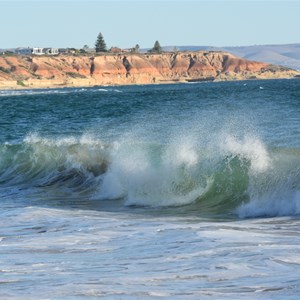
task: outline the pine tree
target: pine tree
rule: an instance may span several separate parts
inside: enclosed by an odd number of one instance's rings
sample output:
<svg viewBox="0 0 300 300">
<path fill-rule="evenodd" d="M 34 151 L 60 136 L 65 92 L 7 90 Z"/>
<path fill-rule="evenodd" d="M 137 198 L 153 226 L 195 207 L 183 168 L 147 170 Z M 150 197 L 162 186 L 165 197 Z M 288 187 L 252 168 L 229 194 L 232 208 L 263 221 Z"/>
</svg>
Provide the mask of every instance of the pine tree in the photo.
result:
<svg viewBox="0 0 300 300">
<path fill-rule="evenodd" d="M 159 42 L 157 41 L 156 41 L 153 48 L 152 47 L 151 52 L 156 53 L 161 53 L 162 52 L 162 48 Z"/>
<path fill-rule="evenodd" d="M 107 47 L 102 34 L 101 31 L 98 35 L 95 45 L 95 49 L 96 53 L 101 52 L 107 52 Z"/>
</svg>

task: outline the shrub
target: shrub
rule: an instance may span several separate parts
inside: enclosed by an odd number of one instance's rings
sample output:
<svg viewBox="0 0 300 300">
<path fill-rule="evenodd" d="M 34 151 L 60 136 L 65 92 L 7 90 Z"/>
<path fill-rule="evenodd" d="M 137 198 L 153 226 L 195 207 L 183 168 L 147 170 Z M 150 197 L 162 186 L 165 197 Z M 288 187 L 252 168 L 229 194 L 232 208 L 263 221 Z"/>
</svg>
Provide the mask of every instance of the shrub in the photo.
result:
<svg viewBox="0 0 300 300">
<path fill-rule="evenodd" d="M 66 76 L 67 75 L 73 78 L 86 78 L 86 76 L 84 75 L 73 72 L 66 72 Z"/>
<path fill-rule="evenodd" d="M 35 63 L 32 63 L 30 68 L 33 73 L 35 73 L 38 69 L 39 66 Z"/>
<path fill-rule="evenodd" d="M 0 66 L 0 71 L 8 74 L 11 73 L 11 69 L 8 69 Z"/>
<path fill-rule="evenodd" d="M 17 80 L 17 85 L 24 86 L 25 87 L 26 86 L 22 80 Z"/>
</svg>

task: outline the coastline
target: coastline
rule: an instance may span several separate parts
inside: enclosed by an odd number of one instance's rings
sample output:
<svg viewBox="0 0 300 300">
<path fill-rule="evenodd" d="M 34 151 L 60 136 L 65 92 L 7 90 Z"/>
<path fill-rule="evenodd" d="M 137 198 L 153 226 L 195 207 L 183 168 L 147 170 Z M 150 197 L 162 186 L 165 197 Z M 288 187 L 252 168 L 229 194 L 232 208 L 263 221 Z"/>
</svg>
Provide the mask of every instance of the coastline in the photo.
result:
<svg viewBox="0 0 300 300">
<path fill-rule="evenodd" d="M 73 56 L 0 56 L 0 90 L 46 89 L 73 87 L 113 86 L 128 85 L 159 84 L 165 84 L 210 81 L 227 81 L 259 79 L 279 79 L 300 77 L 300 72 L 292 69 L 260 62 L 251 61 L 234 56 L 227 52 L 209 51 L 198 51 L 196 52 L 187 52 L 152 54 L 109 54 L 89 57 L 85 55 Z"/>
<path fill-rule="evenodd" d="M 51 85 L 31 86 L 8 86 L 10 85 L 4 86 L 0 86 L 0 92 L 11 91 L 42 90 L 46 90 L 51 89 L 55 90 L 67 88 L 97 88 L 102 87 L 104 88 L 109 87 L 132 86 L 154 85 L 185 84 L 193 84 L 203 82 L 201 83 L 208 82 L 212 82 L 216 83 L 221 82 L 233 82 L 246 81 L 244 82 L 256 80 L 262 81 L 267 80 L 283 80 L 281 79 L 291 80 L 296 79 L 294 80 L 300 79 L 300 77 L 295 76 L 293 77 L 260 78 L 252 79 L 244 79 L 222 80 L 203 80 L 195 82 L 181 81 L 168 81 L 156 83 L 139 83 L 117 84 L 110 84 L 102 85 L 104 84 L 86 85 L 64 85 L 60 84 L 56 85 L 55 84 Z"/>
</svg>

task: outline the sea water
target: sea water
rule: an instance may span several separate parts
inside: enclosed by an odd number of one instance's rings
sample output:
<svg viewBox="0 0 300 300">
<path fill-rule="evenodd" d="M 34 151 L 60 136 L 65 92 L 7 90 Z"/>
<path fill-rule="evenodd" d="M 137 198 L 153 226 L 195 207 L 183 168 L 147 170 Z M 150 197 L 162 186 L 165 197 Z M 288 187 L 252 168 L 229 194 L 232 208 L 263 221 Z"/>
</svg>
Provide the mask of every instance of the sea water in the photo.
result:
<svg viewBox="0 0 300 300">
<path fill-rule="evenodd" d="M 300 79 L 286 80 L 219 82 L 167 85 L 130 86 L 40 90 L 0 91 L 1 122 L 0 141 L 0 299 L 299 299 L 300 288 Z"/>
</svg>

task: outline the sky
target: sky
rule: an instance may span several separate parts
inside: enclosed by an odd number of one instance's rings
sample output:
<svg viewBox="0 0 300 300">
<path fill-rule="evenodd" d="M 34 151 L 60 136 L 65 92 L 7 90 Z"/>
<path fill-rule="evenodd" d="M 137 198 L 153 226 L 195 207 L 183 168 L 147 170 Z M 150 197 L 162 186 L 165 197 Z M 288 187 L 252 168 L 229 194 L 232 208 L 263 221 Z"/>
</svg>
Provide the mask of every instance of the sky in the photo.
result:
<svg viewBox="0 0 300 300">
<path fill-rule="evenodd" d="M 151 48 L 157 39 L 162 46 L 238 46 L 272 44 L 300 43 L 300 0 L 289 1 L 269 0 L 262 1 L 256 0 L 212 0 L 208 1 L 200 0 L 164 0 L 141 1 L 113 0 L 108 1 L 96 0 L 70 0 L 60 1 L 56 0 L 22 1 L 11 0 L 7 1 L 0 0 L 0 49 L 20 47 L 69 47 L 82 48 L 85 44 L 93 48 L 98 34 L 102 33 L 108 47 L 115 46 L 122 48 L 128 48 L 139 44 L 141 48 Z"/>
</svg>

